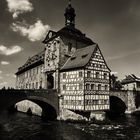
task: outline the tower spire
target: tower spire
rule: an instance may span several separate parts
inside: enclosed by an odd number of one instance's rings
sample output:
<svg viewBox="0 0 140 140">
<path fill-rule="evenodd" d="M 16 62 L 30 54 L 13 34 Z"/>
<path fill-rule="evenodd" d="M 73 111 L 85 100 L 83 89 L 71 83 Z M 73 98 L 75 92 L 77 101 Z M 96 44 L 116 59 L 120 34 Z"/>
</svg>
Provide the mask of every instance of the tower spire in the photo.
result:
<svg viewBox="0 0 140 140">
<path fill-rule="evenodd" d="M 75 19 L 76 13 L 75 15 L 75 10 L 71 5 L 71 0 L 69 0 L 68 6 L 67 7 L 65 11 L 65 15 L 64 13 L 65 17 L 65 25 L 68 26 L 75 27 Z"/>
<path fill-rule="evenodd" d="M 69 5 L 71 5 L 71 0 L 69 0 Z"/>
</svg>

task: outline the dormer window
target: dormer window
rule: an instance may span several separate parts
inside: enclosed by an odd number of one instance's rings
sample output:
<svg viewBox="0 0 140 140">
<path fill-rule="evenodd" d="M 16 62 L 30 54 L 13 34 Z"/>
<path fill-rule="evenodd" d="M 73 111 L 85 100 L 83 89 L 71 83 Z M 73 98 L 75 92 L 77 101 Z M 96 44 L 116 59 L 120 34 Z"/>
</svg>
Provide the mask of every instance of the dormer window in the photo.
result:
<svg viewBox="0 0 140 140">
<path fill-rule="evenodd" d="M 82 58 L 84 58 L 89 54 L 84 54 L 83 56 L 82 54 Z"/>
<path fill-rule="evenodd" d="M 69 42 L 68 45 L 68 52 L 71 52 L 72 47 L 72 43 Z"/>
<path fill-rule="evenodd" d="M 71 57 L 71 61 L 72 60 L 76 59 L 75 55 L 74 57 Z"/>
</svg>

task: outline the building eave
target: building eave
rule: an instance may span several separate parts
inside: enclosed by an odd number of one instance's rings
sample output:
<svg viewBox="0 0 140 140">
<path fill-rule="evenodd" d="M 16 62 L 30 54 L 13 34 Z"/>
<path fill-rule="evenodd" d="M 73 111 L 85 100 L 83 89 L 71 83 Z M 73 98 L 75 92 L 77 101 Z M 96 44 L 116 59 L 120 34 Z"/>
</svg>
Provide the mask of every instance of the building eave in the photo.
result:
<svg viewBox="0 0 140 140">
<path fill-rule="evenodd" d="M 16 72 L 15 75 L 19 75 L 25 72 L 26 71 L 31 69 L 42 64 L 44 64 L 44 59 L 42 60 L 40 60 L 34 63 L 33 63 L 30 65 Z"/>
</svg>

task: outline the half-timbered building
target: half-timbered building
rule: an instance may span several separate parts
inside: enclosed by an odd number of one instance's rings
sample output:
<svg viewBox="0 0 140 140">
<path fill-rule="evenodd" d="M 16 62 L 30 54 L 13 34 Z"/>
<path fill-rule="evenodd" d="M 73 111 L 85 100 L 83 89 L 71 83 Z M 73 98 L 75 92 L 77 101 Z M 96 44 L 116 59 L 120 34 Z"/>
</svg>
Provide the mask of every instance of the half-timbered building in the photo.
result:
<svg viewBox="0 0 140 140">
<path fill-rule="evenodd" d="M 96 110 L 108 110 L 109 108 L 109 75 L 110 71 L 99 48 L 97 44 L 95 44 L 79 49 L 77 49 L 74 54 L 70 57 L 61 69 L 61 73 L 60 79 L 61 77 L 60 85 L 61 93 L 63 96 L 64 100 L 63 105 L 64 103 L 64 108 L 67 108 L 73 110 L 89 111 Z"/>
<path fill-rule="evenodd" d="M 62 103 L 64 108 L 72 110 L 88 111 L 97 110 L 105 110 L 109 109 L 109 75 L 110 71 L 101 52 L 98 45 L 89 38 L 83 33 L 75 27 L 75 16 L 76 16 L 74 8 L 73 9 L 70 2 L 65 11 L 65 27 L 64 27 L 58 31 L 54 31 L 50 30 L 43 41 L 45 48 L 43 52 L 34 56 L 27 61 L 23 66 L 19 68 L 17 74 L 16 72 L 17 78 L 17 88 L 38 89 L 38 88 L 51 89 L 56 89 L 61 98 Z"/>
</svg>

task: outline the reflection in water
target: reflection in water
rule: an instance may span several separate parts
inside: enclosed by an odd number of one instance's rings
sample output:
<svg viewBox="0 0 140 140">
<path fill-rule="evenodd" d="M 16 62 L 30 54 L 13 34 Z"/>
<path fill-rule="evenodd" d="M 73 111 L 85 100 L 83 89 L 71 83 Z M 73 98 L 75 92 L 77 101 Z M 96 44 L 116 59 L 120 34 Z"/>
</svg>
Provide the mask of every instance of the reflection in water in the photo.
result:
<svg viewBox="0 0 140 140">
<path fill-rule="evenodd" d="M 102 125 L 94 124 L 79 124 L 60 122 L 43 122 L 39 117 L 35 116 L 27 116 L 26 114 L 20 113 L 11 114 L 3 113 L 0 117 L 0 140 L 46 140 L 97 140 L 116 140 L 120 139 L 129 140 L 139 140 L 140 138 L 140 124 L 139 117 L 130 116 L 118 118 L 111 120 L 110 124 L 100 124 Z"/>
</svg>

